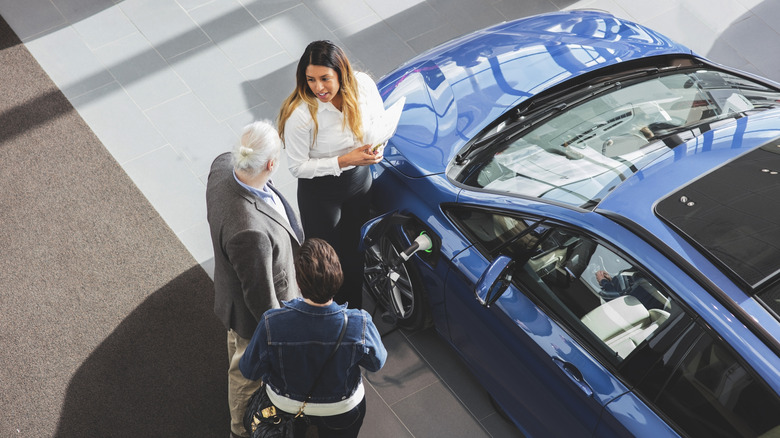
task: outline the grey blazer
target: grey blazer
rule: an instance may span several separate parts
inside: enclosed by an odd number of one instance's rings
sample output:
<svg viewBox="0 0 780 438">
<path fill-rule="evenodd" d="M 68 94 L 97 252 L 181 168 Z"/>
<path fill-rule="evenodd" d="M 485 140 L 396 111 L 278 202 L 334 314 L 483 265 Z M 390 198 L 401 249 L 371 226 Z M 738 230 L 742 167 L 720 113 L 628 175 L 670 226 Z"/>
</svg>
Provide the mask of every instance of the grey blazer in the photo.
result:
<svg viewBox="0 0 780 438">
<path fill-rule="evenodd" d="M 299 219 L 287 201 L 269 182 L 269 186 L 283 201 L 289 220 L 285 220 L 276 210 L 237 183 L 234 177 L 230 152 L 217 157 L 212 164 L 206 191 L 207 214 L 214 251 L 215 313 L 227 329 L 232 329 L 245 339 L 250 339 L 263 313 L 268 309 L 280 307 L 280 301 L 300 296 L 296 283 L 293 257 L 304 238 Z M 291 227 L 290 222 L 297 226 Z"/>
</svg>

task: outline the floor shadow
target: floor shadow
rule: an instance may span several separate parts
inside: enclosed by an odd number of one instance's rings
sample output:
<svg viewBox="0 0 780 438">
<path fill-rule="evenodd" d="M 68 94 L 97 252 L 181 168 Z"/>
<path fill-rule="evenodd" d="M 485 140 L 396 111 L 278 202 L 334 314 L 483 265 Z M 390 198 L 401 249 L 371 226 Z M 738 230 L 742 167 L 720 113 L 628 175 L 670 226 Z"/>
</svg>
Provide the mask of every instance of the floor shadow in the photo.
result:
<svg viewBox="0 0 780 438">
<path fill-rule="evenodd" d="M 229 432 L 229 416 L 227 405 L 225 330 L 213 314 L 213 283 L 199 266 L 195 266 L 152 294 L 127 317 L 83 363 L 69 382 L 55 437 L 204 437 L 227 436 Z"/>
<path fill-rule="evenodd" d="M 780 83 L 780 60 L 774 56 L 767 56 L 771 51 L 767 51 L 775 44 L 780 33 L 780 26 L 776 24 L 780 18 L 780 3 L 773 0 L 766 0 L 752 7 L 749 12 L 733 20 L 730 26 L 721 33 L 705 56 L 710 59 L 725 65 L 765 77 Z"/>
</svg>

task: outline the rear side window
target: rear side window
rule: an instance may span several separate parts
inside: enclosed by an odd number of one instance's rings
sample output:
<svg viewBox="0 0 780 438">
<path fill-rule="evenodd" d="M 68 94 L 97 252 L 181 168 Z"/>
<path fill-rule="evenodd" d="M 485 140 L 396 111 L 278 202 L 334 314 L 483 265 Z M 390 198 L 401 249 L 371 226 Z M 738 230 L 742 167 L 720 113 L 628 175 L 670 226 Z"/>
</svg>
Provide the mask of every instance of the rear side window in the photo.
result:
<svg viewBox="0 0 780 438">
<path fill-rule="evenodd" d="M 489 260 L 496 256 L 498 251 L 502 250 L 509 255 L 518 256 L 532 249 L 547 229 L 534 221 L 507 214 L 476 208 L 456 207 L 445 210 L 451 219 L 468 237 Z"/>
<path fill-rule="evenodd" d="M 780 398 L 737 359 L 730 349 L 704 332 L 696 341 L 690 351 L 676 368 L 656 401 L 656 405 L 683 430 L 692 437 L 712 438 L 761 437 L 780 437 Z"/>
</svg>

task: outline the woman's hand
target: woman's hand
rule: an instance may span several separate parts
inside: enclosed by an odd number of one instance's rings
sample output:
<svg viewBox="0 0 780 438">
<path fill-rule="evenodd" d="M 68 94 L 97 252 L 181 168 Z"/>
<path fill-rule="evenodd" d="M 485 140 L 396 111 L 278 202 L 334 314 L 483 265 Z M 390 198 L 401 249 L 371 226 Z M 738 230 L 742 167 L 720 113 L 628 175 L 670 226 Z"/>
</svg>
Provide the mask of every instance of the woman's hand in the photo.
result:
<svg viewBox="0 0 780 438">
<path fill-rule="evenodd" d="M 382 151 L 373 152 L 371 151 L 372 145 L 363 145 L 363 146 L 356 148 L 349 152 L 338 157 L 339 168 L 342 168 L 350 166 L 365 166 L 379 163 L 383 158 Z"/>
</svg>

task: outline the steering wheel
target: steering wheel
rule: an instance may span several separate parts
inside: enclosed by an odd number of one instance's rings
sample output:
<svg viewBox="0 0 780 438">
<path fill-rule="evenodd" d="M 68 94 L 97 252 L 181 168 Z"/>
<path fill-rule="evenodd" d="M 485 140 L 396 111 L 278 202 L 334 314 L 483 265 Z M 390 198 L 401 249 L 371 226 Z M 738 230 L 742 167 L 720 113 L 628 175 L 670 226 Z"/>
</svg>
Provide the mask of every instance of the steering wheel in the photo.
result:
<svg viewBox="0 0 780 438">
<path fill-rule="evenodd" d="M 597 291 L 597 294 L 606 301 L 612 300 L 626 294 L 631 288 L 634 282 L 634 276 L 638 272 L 632 269 L 625 269 L 620 271 L 614 276 L 610 277 L 608 281 L 614 288 L 614 290 L 605 290 L 603 286 Z"/>
</svg>

